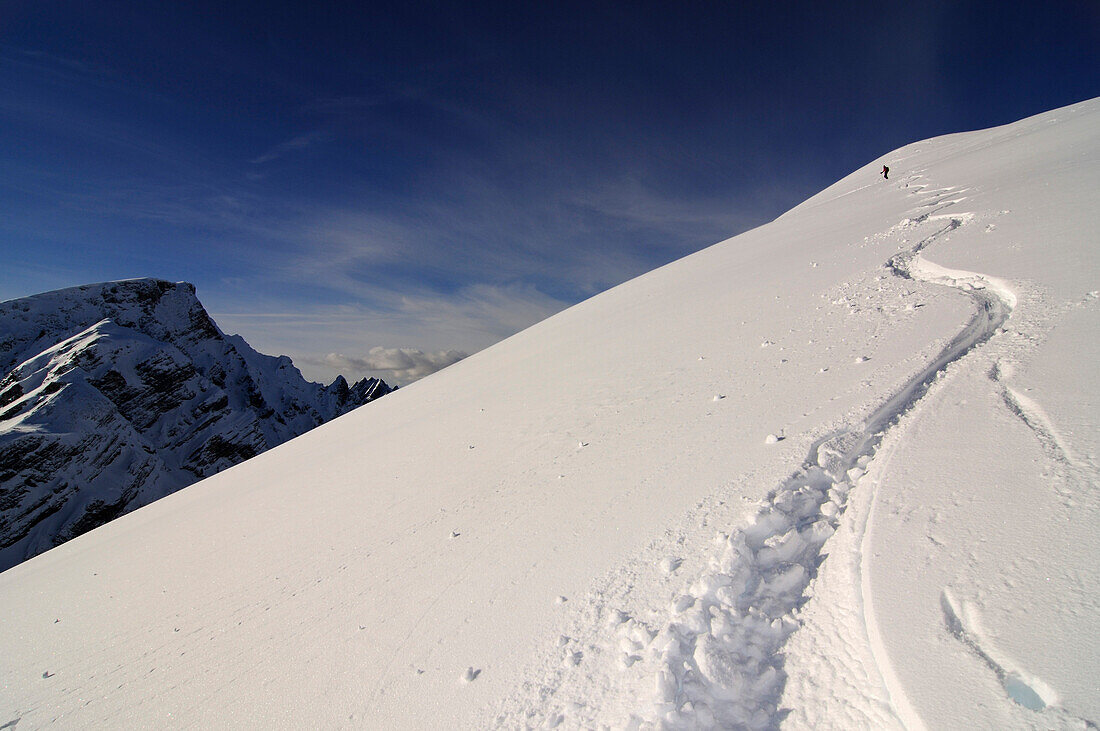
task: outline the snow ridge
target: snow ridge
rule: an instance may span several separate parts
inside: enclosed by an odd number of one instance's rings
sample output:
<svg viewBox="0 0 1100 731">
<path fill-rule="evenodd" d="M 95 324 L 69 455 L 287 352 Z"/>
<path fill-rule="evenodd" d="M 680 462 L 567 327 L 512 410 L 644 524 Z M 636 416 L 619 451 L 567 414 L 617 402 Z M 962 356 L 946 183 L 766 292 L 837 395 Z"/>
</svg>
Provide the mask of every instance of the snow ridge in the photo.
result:
<svg viewBox="0 0 1100 731">
<path fill-rule="evenodd" d="M 1081 728 L 1100 719 L 1100 612 L 1097 376 L 1100 353 L 1100 259 L 1093 226 L 1100 188 L 1099 100 L 999 129 L 920 142 L 889 155 L 899 174 L 885 183 L 870 163 L 778 220 L 604 293 L 405 390 L 1 574 L 0 671 L 6 725 L 103 727 L 240 725 L 402 728 L 775 728 L 796 729 Z M 993 277 L 1004 277 L 1019 301 L 1010 314 Z M 126 329 L 116 321 L 95 330 L 106 346 Z M 919 175 L 932 171 L 961 187 L 933 189 Z M 36 394 L 47 388 L 28 374 L 18 381 Z M 122 383 L 96 370 L 95 381 Z"/>
</svg>

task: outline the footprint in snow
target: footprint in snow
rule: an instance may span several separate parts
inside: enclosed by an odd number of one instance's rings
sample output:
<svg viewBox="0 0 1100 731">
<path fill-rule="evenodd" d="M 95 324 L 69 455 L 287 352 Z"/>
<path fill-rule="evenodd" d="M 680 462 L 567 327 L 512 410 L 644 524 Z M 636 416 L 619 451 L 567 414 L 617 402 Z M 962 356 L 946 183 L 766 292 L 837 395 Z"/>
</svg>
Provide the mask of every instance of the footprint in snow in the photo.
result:
<svg viewBox="0 0 1100 731">
<path fill-rule="evenodd" d="M 468 667 L 462 675 L 460 679 L 463 683 L 470 683 L 477 679 L 481 673 L 481 669 L 475 669 L 472 667 Z"/>
<path fill-rule="evenodd" d="M 669 575 L 675 572 L 682 564 L 682 559 L 678 557 L 666 557 L 660 561 L 659 566 L 664 574 Z"/>
</svg>

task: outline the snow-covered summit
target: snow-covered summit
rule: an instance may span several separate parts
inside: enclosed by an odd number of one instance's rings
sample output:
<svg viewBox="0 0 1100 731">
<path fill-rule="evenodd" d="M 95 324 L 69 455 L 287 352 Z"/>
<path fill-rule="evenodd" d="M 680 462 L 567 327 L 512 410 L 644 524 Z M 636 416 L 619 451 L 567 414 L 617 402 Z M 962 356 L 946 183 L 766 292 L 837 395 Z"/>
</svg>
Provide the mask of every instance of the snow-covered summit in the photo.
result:
<svg viewBox="0 0 1100 731">
<path fill-rule="evenodd" d="M 0 570 L 300 434 L 388 391 L 383 382 L 370 378 L 351 387 L 341 378 L 327 387 L 305 381 L 288 358 L 265 356 L 253 350 L 238 336 L 225 336 L 202 308 L 192 284 L 138 279 L 75 287 L 0 303 L 0 444 Z"/>
<path fill-rule="evenodd" d="M 775 221 L 603 293 L 386 398 L 0 574 L 0 723 L 62 726 L 469 728 L 1096 728 L 1100 720 L 1100 560 L 1100 455 L 1100 257 L 1094 222 L 1100 188 L 1100 101 L 1094 100 L 1003 127 L 917 142 L 869 163 Z"/>
</svg>

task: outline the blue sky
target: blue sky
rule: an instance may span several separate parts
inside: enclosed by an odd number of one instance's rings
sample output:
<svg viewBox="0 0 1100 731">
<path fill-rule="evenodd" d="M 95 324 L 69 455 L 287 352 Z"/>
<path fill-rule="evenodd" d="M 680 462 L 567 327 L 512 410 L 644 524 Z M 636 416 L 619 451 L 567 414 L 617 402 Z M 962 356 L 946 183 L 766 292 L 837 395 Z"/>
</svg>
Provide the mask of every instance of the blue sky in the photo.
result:
<svg viewBox="0 0 1100 731">
<path fill-rule="evenodd" d="M 287 354 L 314 381 L 375 374 L 400 383 L 490 344 L 580 299 L 775 217 L 863 163 L 904 144 L 934 135 L 997 125 L 1100 94 L 1100 5 L 1088 2 L 761 3 L 741 2 L 370 3 L 0 1 L 0 300 L 95 281 L 145 276 L 190 281 L 223 330 L 238 332 L 262 352 Z"/>
</svg>

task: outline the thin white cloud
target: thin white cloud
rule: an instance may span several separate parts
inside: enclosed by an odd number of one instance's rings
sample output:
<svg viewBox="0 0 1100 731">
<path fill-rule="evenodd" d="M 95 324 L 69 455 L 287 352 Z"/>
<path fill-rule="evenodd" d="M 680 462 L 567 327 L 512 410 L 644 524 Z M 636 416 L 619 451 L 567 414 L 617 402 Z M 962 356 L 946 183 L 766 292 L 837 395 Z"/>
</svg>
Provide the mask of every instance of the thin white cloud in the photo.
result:
<svg viewBox="0 0 1100 731">
<path fill-rule="evenodd" d="M 323 359 L 325 364 L 342 372 L 357 375 L 380 374 L 383 379 L 390 383 L 405 384 L 423 377 L 455 363 L 466 357 L 467 353 L 456 350 L 447 350 L 428 352 L 412 348 L 387 348 L 379 346 L 373 348 L 364 356 L 352 356 L 336 353 L 327 354 Z"/>
<path fill-rule="evenodd" d="M 7 62 L 21 65 L 50 76 L 72 78 L 76 78 L 83 82 L 93 79 L 107 79 L 115 76 L 109 67 L 84 59 L 22 47 L 6 43 L 0 43 L 0 54 Z"/>
<path fill-rule="evenodd" d="M 545 295 L 532 285 L 514 284 L 500 286 L 479 283 L 445 295 L 422 288 L 412 292 L 372 289 L 369 301 L 338 305 L 311 305 L 298 312 L 285 310 L 285 304 L 266 296 L 255 296 L 246 290 L 239 293 L 240 300 L 232 303 L 217 297 L 205 303 L 222 330 L 239 334 L 261 353 L 289 355 L 308 379 L 328 383 L 341 374 L 350 379 L 369 374 L 402 385 L 448 363 L 454 354 L 471 354 L 534 324 L 565 308 L 569 303 Z M 379 348 L 381 343 L 407 343 L 405 348 Z M 414 358 L 410 353 L 424 353 L 424 357 Z"/>
<path fill-rule="evenodd" d="M 316 130 L 292 138 L 276 145 L 250 161 L 254 165 L 260 165 L 274 161 L 293 151 L 305 149 L 327 138 L 329 134 L 322 130 Z"/>
</svg>

